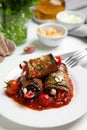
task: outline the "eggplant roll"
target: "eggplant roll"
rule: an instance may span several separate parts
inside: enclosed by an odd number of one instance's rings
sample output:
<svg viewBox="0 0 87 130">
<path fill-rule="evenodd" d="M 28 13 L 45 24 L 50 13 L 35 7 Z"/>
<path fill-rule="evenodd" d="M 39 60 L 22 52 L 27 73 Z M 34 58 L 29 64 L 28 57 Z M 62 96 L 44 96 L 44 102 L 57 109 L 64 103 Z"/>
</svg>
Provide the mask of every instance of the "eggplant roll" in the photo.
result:
<svg viewBox="0 0 87 130">
<path fill-rule="evenodd" d="M 45 80 L 45 86 L 44 84 L 45 88 L 44 87 L 45 92 L 46 92 L 52 95 L 55 95 L 56 94 L 56 90 L 58 89 L 69 92 L 70 88 L 69 87 L 69 81 L 68 72 L 65 64 L 61 64 L 58 68 L 58 71 L 49 75 Z"/>
<path fill-rule="evenodd" d="M 48 55 L 44 55 L 38 58 L 32 59 L 31 59 L 27 62 L 23 62 L 26 63 L 27 67 L 26 76 L 28 79 L 35 78 L 33 77 L 38 78 L 39 78 L 49 75 L 49 74 L 57 71 L 58 70 L 58 66 L 57 62 L 53 56 L 52 54 L 46 54 Z"/>
<path fill-rule="evenodd" d="M 38 95 L 42 90 L 43 84 L 42 86 L 42 81 L 39 79 L 35 78 L 28 80 L 27 81 L 25 76 L 22 76 L 20 80 L 20 86 L 21 88 L 19 92 L 20 96 L 21 96 L 28 99 L 32 99 L 38 96 Z M 29 95 L 27 97 L 24 95 Z"/>
</svg>

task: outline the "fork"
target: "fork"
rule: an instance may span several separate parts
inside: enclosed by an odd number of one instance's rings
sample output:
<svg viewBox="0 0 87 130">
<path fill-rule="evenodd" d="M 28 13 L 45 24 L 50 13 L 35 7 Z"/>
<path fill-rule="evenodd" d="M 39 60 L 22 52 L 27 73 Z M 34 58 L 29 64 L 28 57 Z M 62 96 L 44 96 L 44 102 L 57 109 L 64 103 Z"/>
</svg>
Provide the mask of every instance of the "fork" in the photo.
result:
<svg viewBox="0 0 87 130">
<path fill-rule="evenodd" d="M 68 66 L 72 68 L 72 67 L 76 66 L 76 65 L 81 63 L 82 62 L 82 58 L 83 60 L 86 56 L 87 58 L 87 48 L 84 49 L 76 52 L 73 54 L 73 55 L 65 59 L 64 61 Z"/>
</svg>

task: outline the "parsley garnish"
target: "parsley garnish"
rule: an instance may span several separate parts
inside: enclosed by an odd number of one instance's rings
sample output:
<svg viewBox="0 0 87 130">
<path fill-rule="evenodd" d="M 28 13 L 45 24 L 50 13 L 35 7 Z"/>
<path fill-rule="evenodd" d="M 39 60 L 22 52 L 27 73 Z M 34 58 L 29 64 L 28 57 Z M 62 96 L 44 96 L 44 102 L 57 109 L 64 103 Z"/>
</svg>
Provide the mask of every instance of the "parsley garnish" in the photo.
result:
<svg viewBox="0 0 87 130">
<path fill-rule="evenodd" d="M 38 71 L 40 71 L 44 69 L 44 67 L 45 66 L 41 65 L 38 67 Z"/>
</svg>

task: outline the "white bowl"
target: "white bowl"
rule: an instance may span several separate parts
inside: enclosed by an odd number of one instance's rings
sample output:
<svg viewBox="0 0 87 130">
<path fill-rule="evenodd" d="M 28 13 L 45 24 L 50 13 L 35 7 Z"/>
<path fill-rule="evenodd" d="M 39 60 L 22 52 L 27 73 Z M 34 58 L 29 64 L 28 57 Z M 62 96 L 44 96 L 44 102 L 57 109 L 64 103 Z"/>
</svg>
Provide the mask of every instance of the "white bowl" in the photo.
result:
<svg viewBox="0 0 87 130">
<path fill-rule="evenodd" d="M 84 23 L 85 19 L 84 15 L 80 13 L 73 11 L 69 11 L 65 10 L 67 11 L 63 11 L 57 14 L 56 17 L 58 23 L 63 25 L 66 26 L 69 31 L 79 27 Z"/>
<path fill-rule="evenodd" d="M 61 43 L 67 35 L 67 28 L 62 25 L 55 23 L 45 23 L 40 25 L 39 25 L 37 29 L 37 35 L 42 44 L 44 44 L 46 46 L 51 47 L 55 47 L 60 45 L 58 44 L 62 44 Z M 49 37 L 45 35 L 41 35 L 38 31 L 38 29 L 41 29 L 45 34 L 45 32 L 47 28 L 53 28 L 58 31 L 62 32 L 62 35 L 60 36 Z"/>
</svg>

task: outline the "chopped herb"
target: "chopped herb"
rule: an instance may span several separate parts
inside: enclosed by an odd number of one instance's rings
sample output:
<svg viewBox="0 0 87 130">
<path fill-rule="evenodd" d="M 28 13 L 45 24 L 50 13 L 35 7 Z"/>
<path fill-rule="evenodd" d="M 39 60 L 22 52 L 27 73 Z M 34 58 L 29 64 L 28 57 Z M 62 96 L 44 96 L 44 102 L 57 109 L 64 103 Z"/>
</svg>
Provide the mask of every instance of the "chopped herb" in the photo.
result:
<svg viewBox="0 0 87 130">
<path fill-rule="evenodd" d="M 40 71 L 44 69 L 44 66 L 42 65 L 40 65 L 38 69 L 38 71 Z"/>
<path fill-rule="evenodd" d="M 59 86 L 61 82 L 56 82 L 56 84 L 54 85 Z"/>
</svg>

